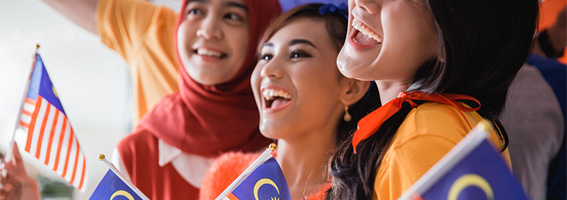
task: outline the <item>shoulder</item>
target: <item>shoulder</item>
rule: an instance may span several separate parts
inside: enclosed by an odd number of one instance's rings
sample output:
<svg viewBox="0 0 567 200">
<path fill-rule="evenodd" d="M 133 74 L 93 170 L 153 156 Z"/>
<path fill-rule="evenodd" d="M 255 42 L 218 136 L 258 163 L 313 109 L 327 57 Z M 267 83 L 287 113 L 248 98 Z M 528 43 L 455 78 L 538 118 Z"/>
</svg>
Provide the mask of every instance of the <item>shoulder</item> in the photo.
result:
<svg viewBox="0 0 567 200">
<path fill-rule="evenodd" d="M 396 139 L 402 141 L 410 140 L 410 139 L 423 136 L 428 137 L 435 137 L 442 138 L 456 144 L 479 122 L 483 119 L 478 113 L 461 111 L 452 106 L 438 103 L 425 103 L 411 110 L 396 133 Z"/>
<path fill-rule="evenodd" d="M 117 144 L 117 148 L 119 153 L 122 158 L 125 158 L 136 155 L 136 152 L 141 153 L 147 153 L 158 152 L 158 141 L 156 137 L 150 133 L 145 129 L 138 127 L 138 129 L 132 133 L 125 137 Z"/>
<path fill-rule="evenodd" d="M 205 174 L 202 182 L 202 186 L 200 192 L 200 199 L 214 199 L 238 177 L 260 154 L 250 153 L 233 152 L 229 152 L 218 157 Z"/>
</svg>

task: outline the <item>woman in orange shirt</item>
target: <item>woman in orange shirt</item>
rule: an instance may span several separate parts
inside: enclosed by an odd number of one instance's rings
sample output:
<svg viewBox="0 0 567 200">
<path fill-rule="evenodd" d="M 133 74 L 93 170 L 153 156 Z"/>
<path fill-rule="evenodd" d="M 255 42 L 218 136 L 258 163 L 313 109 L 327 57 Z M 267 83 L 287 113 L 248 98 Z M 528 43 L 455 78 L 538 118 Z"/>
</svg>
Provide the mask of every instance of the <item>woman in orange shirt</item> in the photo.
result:
<svg viewBox="0 0 567 200">
<path fill-rule="evenodd" d="M 432 0 L 349 0 L 349 24 L 346 42 L 338 57 L 338 69 L 347 77 L 365 80 L 375 80 L 378 87 L 382 106 L 362 119 L 351 143 L 342 144 L 340 152 L 332 157 L 331 170 L 334 180 L 329 199 L 396 199 L 413 184 L 432 166 L 451 149 L 483 118 L 493 121 L 500 131 L 491 133 L 491 139 L 501 150 L 504 157 L 509 158 L 507 151 L 507 136 L 497 121 L 504 104 L 509 85 L 527 58 L 536 26 L 538 0 L 504 1 L 480 0 L 470 1 Z"/>
</svg>

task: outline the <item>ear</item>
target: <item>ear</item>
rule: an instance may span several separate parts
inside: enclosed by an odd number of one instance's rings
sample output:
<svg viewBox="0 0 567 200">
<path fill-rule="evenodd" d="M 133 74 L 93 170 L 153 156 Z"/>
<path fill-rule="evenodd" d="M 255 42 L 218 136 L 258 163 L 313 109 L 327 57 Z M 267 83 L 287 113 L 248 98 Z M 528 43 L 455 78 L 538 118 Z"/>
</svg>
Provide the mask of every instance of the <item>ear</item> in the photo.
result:
<svg viewBox="0 0 567 200">
<path fill-rule="evenodd" d="M 361 81 L 353 79 L 345 78 L 342 79 L 343 83 L 342 91 L 340 97 L 340 101 L 346 106 L 350 106 L 354 104 L 363 97 L 366 93 L 369 87 L 369 82 L 367 81 Z"/>
</svg>

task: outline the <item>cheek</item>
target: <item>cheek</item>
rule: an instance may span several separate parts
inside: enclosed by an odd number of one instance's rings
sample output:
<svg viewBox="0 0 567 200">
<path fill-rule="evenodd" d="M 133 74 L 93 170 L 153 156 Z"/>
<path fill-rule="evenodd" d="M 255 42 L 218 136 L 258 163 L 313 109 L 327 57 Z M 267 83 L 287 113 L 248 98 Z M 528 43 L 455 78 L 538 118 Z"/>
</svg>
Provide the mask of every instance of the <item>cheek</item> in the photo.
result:
<svg viewBox="0 0 567 200">
<path fill-rule="evenodd" d="M 260 73 L 262 69 L 262 67 L 258 65 L 258 66 L 255 67 L 252 73 L 250 81 L 251 85 L 252 88 L 254 93 L 258 93 L 260 91 L 258 91 L 260 86 L 261 80 Z"/>
<path fill-rule="evenodd" d="M 260 66 L 256 66 L 252 74 L 250 81 L 251 85 L 254 95 L 257 106 L 260 107 L 261 100 L 260 87 L 262 79 L 261 80 L 260 74 L 262 67 Z"/>
<path fill-rule="evenodd" d="M 195 30 L 191 29 L 189 24 L 186 20 L 186 22 L 181 23 L 177 30 L 177 41 L 178 51 L 182 53 L 186 53 L 188 47 L 189 48 L 190 48 L 188 43 L 193 35 L 195 35 Z"/>
<path fill-rule="evenodd" d="M 230 37 L 231 42 L 235 52 L 236 53 L 245 55 L 248 51 L 249 45 L 249 33 L 246 26 L 246 29 L 244 30 L 241 28 L 237 30 L 227 32 Z"/>
</svg>

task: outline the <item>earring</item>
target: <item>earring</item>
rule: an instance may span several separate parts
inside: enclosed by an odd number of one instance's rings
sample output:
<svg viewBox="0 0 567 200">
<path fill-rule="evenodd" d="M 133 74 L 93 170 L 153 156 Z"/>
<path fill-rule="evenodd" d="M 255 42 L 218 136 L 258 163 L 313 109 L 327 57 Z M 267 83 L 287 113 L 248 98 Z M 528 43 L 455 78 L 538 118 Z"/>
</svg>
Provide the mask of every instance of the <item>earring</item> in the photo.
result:
<svg viewBox="0 0 567 200">
<path fill-rule="evenodd" d="M 351 121 L 352 117 L 349 113 L 348 110 L 348 106 L 345 106 L 345 111 L 344 118 L 343 116 L 344 121 L 348 122 Z"/>
</svg>

